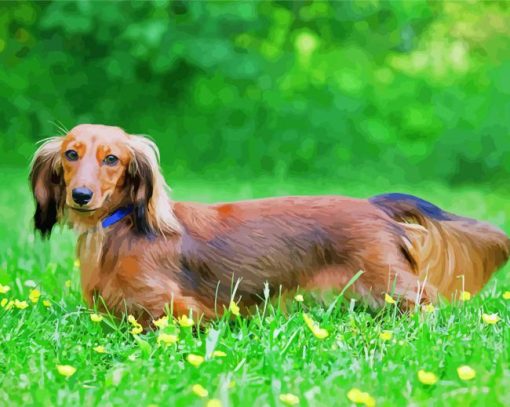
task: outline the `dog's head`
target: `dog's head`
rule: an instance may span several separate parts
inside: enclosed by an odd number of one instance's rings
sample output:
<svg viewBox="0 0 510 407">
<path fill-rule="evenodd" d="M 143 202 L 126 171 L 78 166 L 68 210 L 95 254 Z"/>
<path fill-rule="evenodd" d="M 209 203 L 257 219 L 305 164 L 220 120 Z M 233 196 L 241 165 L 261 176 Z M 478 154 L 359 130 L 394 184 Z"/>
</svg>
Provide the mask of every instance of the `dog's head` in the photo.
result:
<svg viewBox="0 0 510 407">
<path fill-rule="evenodd" d="M 133 206 L 134 229 L 141 234 L 149 235 L 177 229 L 177 223 L 173 215 L 166 190 L 166 186 L 159 169 L 159 154 L 155 144 L 144 136 L 129 135 L 120 128 L 109 126 L 85 124 L 74 127 L 66 136 L 49 139 L 36 151 L 32 164 L 30 177 L 33 191 L 36 202 L 35 227 L 44 236 L 49 236 L 54 225 L 66 214 L 71 224 L 82 229 L 95 226 L 110 213 L 123 206 Z"/>
</svg>

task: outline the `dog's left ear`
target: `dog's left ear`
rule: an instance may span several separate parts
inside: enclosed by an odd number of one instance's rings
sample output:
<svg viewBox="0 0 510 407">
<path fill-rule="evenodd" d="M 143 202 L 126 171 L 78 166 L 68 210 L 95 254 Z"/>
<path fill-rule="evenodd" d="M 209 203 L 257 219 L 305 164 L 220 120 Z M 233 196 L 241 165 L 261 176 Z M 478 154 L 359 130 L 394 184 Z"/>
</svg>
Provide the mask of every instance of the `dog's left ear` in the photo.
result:
<svg viewBox="0 0 510 407">
<path fill-rule="evenodd" d="M 62 175 L 62 171 L 60 159 L 60 154 L 61 138 L 52 138 L 45 142 L 36 152 L 32 161 L 30 175 L 30 179 L 32 190 L 36 203 L 36 210 L 34 216 L 34 226 L 36 230 L 40 231 L 42 236 L 46 238 L 50 236 L 53 227 L 57 222 L 62 211 L 65 198 L 65 187 Z"/>
<path fill-rule="evenodd" d="M 131 201 L 134 207 L 134 228 L 137 233 L 149 237 L 153 237 L 157 235 L 177 233 L 182 229 L 173 212 L 169 194 L 169 189 L 165 182 L 159 166 L 159 152 L 156 144 L 144 136 L 130 135 L 129 144 L 131 155 L 131 160 L 128 168 L 127 181 L 130 187 Z"/>
<path fill-rule="evenodd" d="M 131 151 L 132 155 L 130 164 L 128 170 L 128 178 L 131 185 L 131 197 L 134 209 L 134 221 L 135 231 L 139 234 L 150 237 L 155 235 L 154 224 L 151 217 L 155 215 L 151 213 L 151 201 L 153 197 L 157 171 L 159 173 L 157 151 L 153 151 L 152 142 L 146 139 L 142 136 L 132 136 Z"/>
</svg>

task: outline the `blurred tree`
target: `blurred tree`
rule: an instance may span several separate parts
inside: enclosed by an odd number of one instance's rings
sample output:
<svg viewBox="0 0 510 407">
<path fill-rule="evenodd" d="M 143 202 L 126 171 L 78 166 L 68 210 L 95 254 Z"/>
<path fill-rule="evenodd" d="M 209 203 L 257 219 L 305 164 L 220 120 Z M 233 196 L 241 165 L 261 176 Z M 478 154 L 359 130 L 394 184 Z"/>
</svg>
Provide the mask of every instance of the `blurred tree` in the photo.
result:
<svg viewBox="0 0 510 407">
<path fill-rule="evenodd" d="M 179 0 L 147 2 L 17 2 L 0 4 L 0 155 L 4 163 L 24 162 L 34 149 L 34 141 L 57 133 L 60 125 L 69 127 L 84 121 L 120 125 L 130 132 L 151 134 L 161 148 L 165 166 L 172 166 L 173 173 L 193 172 L 201 174 L 213 171 L 242 176 L 270 174 L 321 177 L 353 176 L 361 172 L 379 174 L 398 180 L 440 179 L 449 182 L 473 182 L 508 178 L 510 170 L 508 134 L 510 129 L 510 5 L 505 2 L 405 2 L 361 1 L 188 2 Z"/>
</svg>

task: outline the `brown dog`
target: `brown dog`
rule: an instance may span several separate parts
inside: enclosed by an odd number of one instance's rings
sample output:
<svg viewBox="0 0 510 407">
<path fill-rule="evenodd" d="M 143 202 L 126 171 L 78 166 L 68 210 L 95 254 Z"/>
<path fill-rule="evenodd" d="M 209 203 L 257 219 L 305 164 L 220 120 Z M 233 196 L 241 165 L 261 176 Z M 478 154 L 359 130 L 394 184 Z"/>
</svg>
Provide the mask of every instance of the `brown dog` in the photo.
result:
<svg viewBox="0 0 510 407">
<path fill-rule="evenodd" d="M 66 136 L 49 139 L 37 150 L 32 164 L 31 181 L 36 203 L 35 228 L 47 237 L 58 221 L 67 221 L 80 235 L 78 245 L 83 293 L 90 306 L 99 294 L 111 310 L 120 313 L 126 310 L 138 316 L 144 323 L 163 314 L 167 304 L 175 315 L 187 314 L 191 310 L 197 315 L 212 317 L 235 299 L 244 307 L 258 303 L 266 281 L 273 294 L 280 290 L 343 288 L 360 269 L 365 272 L 349 289 L 373 305 L 383 304 L 385 292 L 393 291 L 407 305 L 435 300 L 439 294 L 449 299 L 463 289 L 474 293 L 481 289 L 493 272 L 507 260 L 510 248 L 509 239 L 502 231 L 488 224 L 450 214 L 427 202 L 409 195 L 387 194 L 364 200 L 332 196 L 286 197 L 210 205 L 170 201 L 158 162 L 158 151 L 154 143 L 141 136 L 129 135 L 118 127 L 84 124 L 73 128 Z M 232 287 L 237 283 L 237 291 L 232 299 Z"/>
</svg>

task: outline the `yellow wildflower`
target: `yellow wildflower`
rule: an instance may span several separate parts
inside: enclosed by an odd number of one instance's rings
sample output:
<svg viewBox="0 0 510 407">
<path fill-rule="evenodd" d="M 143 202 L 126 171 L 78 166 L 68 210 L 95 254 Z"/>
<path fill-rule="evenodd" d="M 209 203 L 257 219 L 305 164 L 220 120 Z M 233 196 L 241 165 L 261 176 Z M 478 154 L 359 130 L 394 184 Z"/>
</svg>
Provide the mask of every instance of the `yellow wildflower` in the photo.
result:
<svg viewBox="0 0 510 407">
<path fill-rule="evenodd" d="M 208 396 L 208 392 L 204 387 L 199 384 L 196 384 L 192 386 L 192 391 L 198 396 L 204 398 Z"/>
<path fill-rule="evenodd" d="M 8 301 L 8 299 L 7 298 L 3 298 L 0 302 L 0 306 L 3 308 L 5 307 Z"/>
<path fill-rule="evenodd" d="M 90 315 L 90 318 L 92 322 L 96 322 L 98 323 L 102 321 L 104 316 L 94 313 Z"/>
<path fill-rule="evenodd" d="M 178 318 L 179 325 L 182 327 L 191 327 L 194 325 L 194 321 L 186 315 L 182 315 L 182 316 Z"/>
<path fill-rule="evenodd" d="M 419 370 L 418 373 L 418 378 L 421 383 L 428 385 L 434 385 L 438 380 L 438 378 L 434 373 L 425 371 L 426 370 Z"/>
<path fill-rule="evenodd" d="M 164 316 L 155 321 L 154 319 L 153 324 L 160 329 L 162 329 L 168 327 L 169 323 L 169 321 L 168 316 Z"/>
<path fill-rule="evenodd" d="M 304 300 L 304 299 L 303 295 L 299 294 L 295 296 L 294 299 L 295 301 L 299 302 L 303 302 Z"/>
<path fill-rule="evenodd" d="M 80 261 L 79 259 L 75 259 L 73 264 L 75 268 L 79 268 L 80 266 Z"/>
<path fill-rule="evenodd" d="M 5 285 L 0 284 L 0 294 L 6 294 L 9 290 L 10 292 L 10 287 L 7 285 L 3 286 Z"/>
<path fill-rule="evenodd" d="M 14 302 L 14 306 L 17 308 L 22 310 L 27 308 L 29 306 L 27 302 L 28 301 L 20 301 L 17 299 L 15 299 Z"/>
<path fill-rule="evenodd" d="M 32 289 L 29 294 L 29 298 L 32 303 L 36 303 L 38 302 L 41 295 L 41 292 L 37 289 Z"/>
<path fill-rule="evenodd" d="M 107 353 L 107 352 L 104 346 L 99 345 L 95 347 L 94 346 L 93 350 L 98 353 Z"/>
<path fill-rule="evenodd" d="M 299 404 L 299 397 L 295 396 L 296 395 L 289 393 L 285 393 L 287 394 L 281 394 L 279 397 L 280 401 L 285 404 L 289 406 L 293 406 Z"/>
<path fill-rule="evenodd" d="M 225 357 L 227 356 L 225 352 L 219 350 L 215 350 L 212 354 L 213 357 Z"/>
<path fill-rule="evenodd" d="M 127 319 L 128 321 L 133 327 L 131 330 L 131 332 L 133 335 L 137 335 L 141 333 L 143 330 L 142 326 L 139 323 L 134 316 L 130 314 Z"/>
<path fill-rule="evenodd" d="M 72 366 L 68 365 L 58 365 L 56 366 L 59 374 L 66 377 L 69 377 L 75 374 L 76 370 L 76 368 Z"/>
<path fill-rule="evenodd" d="M 12 309 L 14 305 L 14 301 L 11 300 L 7 302 L 7 299 L 4 298 L 1 303 L 3 308 L 4 307 L 7 311 L 8 310 Z"/>
<path fill-rule="evenodd" d="M 463 301 L 469 301 L 471 298 L 471 293 L 467 291 L 462 291 L 460 295 L 460 300 Z"/>
<path fill-rule="evenodd" d="M 347 398 L 351 401 L 358 404 L 363 404 L 368 407 L 374 407 L 376 404 L 375 400 L 370 394 L 366 392 L 362 392 L 360 389 L 356 388 L 352 388 L 347 394 Z"/>
<path fill-rule="evenodd" d="M 178 336 L 172 334 L 160 333 L 158 336 L 157 341 L 158 345 L 162 343 L 168 346 L 168 345 L 175 344 L 178 340 Z"/>
<path fill-rule="evenodd" d="M 329 334 L 327 330 L 322 328 L 316 327 L 312 332 L 316 338 L 317 337 L 319 339 L 323 339 L 327 337 L 328 337 Z"/>
<path fill-rule="evenodd" d="M 222 404 L 220 400 L 218 399 L 211 399 L 207 402 L 206 407 L 222 407 Z"/>
<path fill-rule="evenodd" d="M 233 301 L 231 301 L 229 307 L 229 309 L 233 315 L 238 316 L 240 315 L 240 309 L 238 305 Z"/>
<path fill-rule="evenodd" d="M 52 305 L 50 301 L 46 299 L 44 300 L 42 301 L 44 302 L 42 302 L 44 306 L 50 308 L 48 307 L 52 307 Z"/>
<path fill-rule="evenodd" d="M 204 357 L 197 355 L 193 354 L 189 354 L 187 357 L 187 361 L 191 364 L 196 367 L 199 367 L 204 361 Z"/>
<path fill-rule="evenodd" d="M 471 380 L 475 378 L 476 374 L 475 370 L 469 366 L 465 365 L 464 365 L 457 368 L 457 372 L 460 379 L 466 381 Z"/>
<path fill-rule="evenodd" d="M 388 341 L 392 339 L 393 335 L 392 331 L 386 330 L 381 333 L 380 332 L 379 338 L 384 341 Z"/>
<path fill-rule="evenodd" d="M 66 280 L 65 283 L 65 287 L 70 288 L 72 283 L 71 280 Z"/>
<path fill-rule="evenodd" d="M 495 324 L 499 322 L 500 321 L 500 317 L 496 314 L 485 314 L 485 312 L 482 316 L 483 321 L 487 324 Z"/>
<path fill-rule="evenodd" d="M 386 303 L 391 304 L 396 304 L 396 302 L 389 294 L 385 293 L 385 297 L 384 298 Z"/>
<path fill-rule="evenodd" d="M 320 327 L 308 314 L 304 313 L 303 318 L 306 324 L 311 331 L 317 339 L 322 339 L 326 338 L 329 334 L 327 330 Z"/>
<path fill-rule="evenodd" d="M 510 291 L 506 291 L 502 294 L 502 298 L 506 300 L 510 300 Z"/>
<path fill-rule="evenodd" d="M 430 304 L 426 304 L 425 306 L 424 304 L 422 308 L 424 312 L 428 313 L 432 313 L 436 310 L 435 309 L 434 305 Z"/>
</svg>

